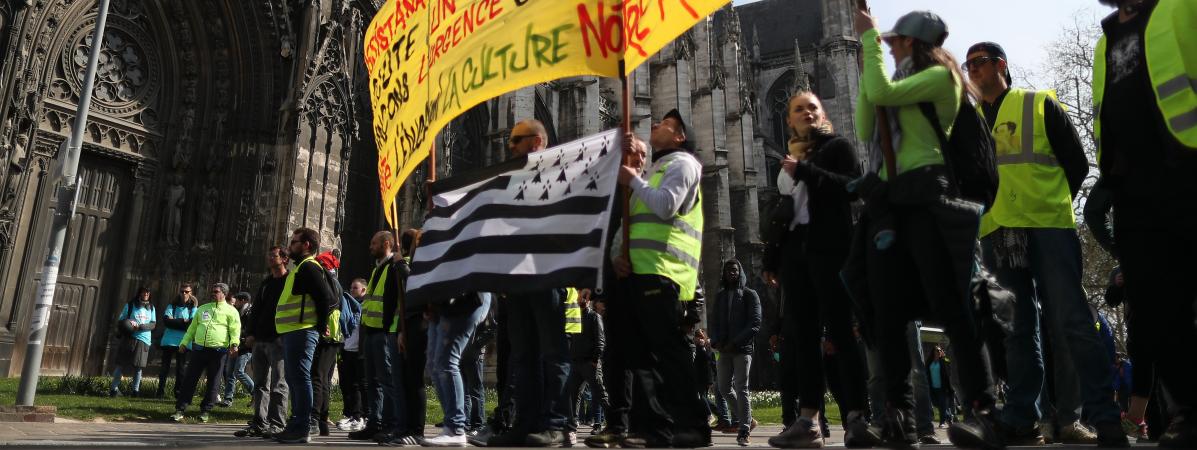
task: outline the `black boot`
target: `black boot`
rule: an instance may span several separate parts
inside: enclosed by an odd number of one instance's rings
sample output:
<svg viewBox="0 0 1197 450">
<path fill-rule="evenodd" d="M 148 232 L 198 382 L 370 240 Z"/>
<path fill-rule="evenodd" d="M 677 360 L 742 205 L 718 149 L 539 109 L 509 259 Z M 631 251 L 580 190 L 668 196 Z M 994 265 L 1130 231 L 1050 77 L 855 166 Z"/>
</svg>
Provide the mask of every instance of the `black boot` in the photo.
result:
<svg viewBox="0 0 1197 450">
<path fill-rule="evenodd" d="M 972 448 L 990 450 L 996 450 L 1006 448 L 1002 432 L 1002 425 L 993 415 L 993 410 L 986 410 L 978 411 L 968 417 L 962 422 L 956 422 L 949 426 L 948 433 L 949 441 L 955 446 L 961 448 Z"/>
<path fill-rule="evenodd" d="M 882 434 L 886 447 L 896 449 L 910 449 L 919 447 L 918 436 L 913 411 L 908 409 L 891 408 L 887 410 L 884 424 Z"/>
</svg>

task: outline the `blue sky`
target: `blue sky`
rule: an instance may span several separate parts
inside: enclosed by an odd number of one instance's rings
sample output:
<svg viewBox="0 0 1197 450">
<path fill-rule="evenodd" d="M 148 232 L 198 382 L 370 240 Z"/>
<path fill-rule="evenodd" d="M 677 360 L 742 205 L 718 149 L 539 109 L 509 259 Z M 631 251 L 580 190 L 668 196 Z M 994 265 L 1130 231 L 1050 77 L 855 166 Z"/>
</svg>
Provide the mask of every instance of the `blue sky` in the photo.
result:
<svg viewBox="0 0 1197 450">
<path fill-rule="evenodd" d="M 1058 38 L 1061 26 L 1072 23 L 1075 18 L 1083 20 L 1090 17 L 1094 23 L 1113 10 L 1100 4 L 1095 0 L 1000 0 L 871 0 L 870 4 L 881 29 L 888 31 L 902 14 L 913 10 L 926 9 L 938 13 L 949 24 L 949 37 L 945 45 L 958 59 L 963 60 L 964 53 L 971 44 L 982 41 L 996 41 L 1005 48 L 1012 65 L 1028 69 L 1038 68 L 1046 57 L 1045 47 Z M 736 5 L 751 3 L 758 0 L 735 0 Z"/>
</svg>

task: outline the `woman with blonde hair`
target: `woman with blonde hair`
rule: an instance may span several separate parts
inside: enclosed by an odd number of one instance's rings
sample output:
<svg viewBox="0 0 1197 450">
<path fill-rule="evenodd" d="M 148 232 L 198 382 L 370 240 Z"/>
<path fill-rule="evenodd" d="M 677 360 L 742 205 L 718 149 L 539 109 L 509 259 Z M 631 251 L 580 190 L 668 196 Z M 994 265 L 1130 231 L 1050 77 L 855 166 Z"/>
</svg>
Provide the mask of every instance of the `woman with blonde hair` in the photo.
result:
<svg viewBox="0 0 1197 450">
<path fill-rule="evenodd" d="M 779 344 L 782 350 L 782 362 L 795 377 L 799 407 L 798 416 L 781 434 L 770 439 L 769 445 L 786 448 L 820 447 L 825 445 L 818 426 L 827 388 L 823 354 L 824 340 L 835 349 L 837 368 L 833 369 L 843 380 L 843 388 L 837 400 L 844 414 L 845 444 L 850 447 L 871 446 L 879 443 L 879 437 L 868 428 L 866 381 L 867 374 L 860 346 L 853 334 L 851 303 L 838 274 L 848 255 L 852 233 L 852 214 L 850 202 L 855 198 L 847 189 L 848 183 L 862 175 L 856 149 L 849 139 L 836 135 L 818 97 L 812 92 L 797 92 L 788 101 L 786 122 L 790 135 L 787 145 L 789 153 L 783 160 L 777 183 L 783 202 L 774 216 L 766 252 L 764 277 L 770 285 L 782 285 L 783 295 Z"/>
</svg>

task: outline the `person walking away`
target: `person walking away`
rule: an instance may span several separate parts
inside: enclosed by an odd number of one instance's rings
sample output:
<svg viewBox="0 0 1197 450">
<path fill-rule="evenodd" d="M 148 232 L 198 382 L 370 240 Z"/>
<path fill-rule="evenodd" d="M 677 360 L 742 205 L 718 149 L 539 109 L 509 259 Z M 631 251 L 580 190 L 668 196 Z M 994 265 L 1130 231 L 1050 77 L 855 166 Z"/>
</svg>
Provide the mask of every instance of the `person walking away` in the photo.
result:
<svg viewBox="0 0 1197 450">
<path fill-rule="evenodd" d="M 246 328 L 243 324 L 241 331 L 241 346 L 235 355 L 229 354 L 225 363 L 224 392 L 217 406 L 222 407 L 230 407 L 233 403 L 236 382 L 240 381 L 246 392 L 252 394 L 256 388 L 252 379 L 246 372 L 246 367 L 252 356 L 252 344 L 246 342 Z M 250 321 L 251 303 L 252 296 L 247 292 L 239 292 L 233 295 L 233 305 L 239 312 L 240 323 L 244 324 Z"/>
<path fill-rule="evenodd" d="M 1125 281 L 1128 312 L 1147 326 L 1132 338 L 1154 353 L 1156 377 L 1168 399 L 1171 422 L 1158 440 L 1162 448 L 1197 448 L 1197 360 L 1190 349 L 1197 348 L 1197 314 L 1191 278 L 1197 271 L 1197 237 L 1192 233 L 1197 227 L 1197 172 L 1197 93 L 1192 80 L 1197 79 L 1197 17 L 1197 4 L 1183 0 L 1100 0 L 1102 4 L 1119 8 L 1101 22 L 1103 34 L 1096 47 L 1093 70 L 1094 131 L 1098 146 L 1098 167 L 1112 194 L 1114 239 Z M 1187 356 L 1172 353 L 1187 348 Z"/>
<path fill-rule="evenodd" d="M 460 369 L 460 356 L 466 345 L 491 306 L 492 297 L 491 293 L 468 293 L 433 306 L 429 326 L 428 370 L 442 409 L 444 420 L 441 435 L 423 440 L 422 445 L 428 447 L 463 447 L 468 444 L 465 434 L 466 420 L 464 410 L 464 390 Z"/>
<path fill-rule="evenodd" d="M 158 376 L 158 385 L 155 397 L 164 398 L 167 378 L 171 370 L 172 360 L 175 364 L 175 385 L 172 393 L 176 399 L 179 392 L 178 385 L 181 381 L 184 373 L 186 359 L 185 352 L 179 349 L 179 343 L 189 326 L 199 302 L 193 294 L 193 284 L 184 282 L 179 293 L 170 304 L 165 307 L 162 322 L 165 328 L 159 342 L 162 359 Z"/>
<path fill-rule="evenodd" d="M 823 439 L 817 428 L 827 388 L 822 342 L 824 329 L 840 355 L 835 360 L 844 379 L 843 398 L 836 398 L 847 415 L 845 441 L 848 446 L 872 446 L 880 440 L 869 431 L 866 396 L 866 374 L 860 347 L 852 334 L 852 321 L 849 299 L 837 272 L 847 258 L 851 240 L 852 220 L 850 203 L 853 198 L 845 186 L 860 175 L 857 153 L 850 140 L 836 135 L 819 98 L 811 92 L 797 92 L 787 102 L 786 121 L 790 136 L 788 143 L 789 151 L 777 180 L 785 212 L 774 225 L 776 240 L 767 245 L 766 283 L 783 286 L 782 334 L 791 336 L 782 346 L 792 347 L 782 356 L 795 359 L 782 365 L 795 367 L 799 412 L 798 427 L 792 425 L 769 441 L 773 446 L 800 447 L 823 445 Z"/>
<path fill-rule="evenodd" d="M 639 169 L 629 164 L 621 165 L 618 182 L 632 190 L 628 250 L 629 257 L 617 256 L 613 262 L 614 269 L 627 286 L 627 305 L 631 310 L 624 317 L 632 321 L 619 327 L 619 332 L 630 332 L 628 363 L 638 391 L 644 393 L 643 402 L 632 403 L 632 414 L 642 429 L 622 440 L 625 447 L 669 446 L 693 447 L 710 445 L 710 431 L 704 401 L 699 397 L 690 363 L 690 351 L 680 325 L 685 304 L 695 299 L 703 231 L 702 203 L 699 186 L 703 166 L 694 155 L 694 145 L 688 140 L 686 126 L 678 110 L 672 110 L 653 126 L 649 142 L 654 150 L 648 181 L 638 177 Z M 625 138 L 625 153 L 630 153 L 632 138 Z"/>
<path fill-rule="evenodd" d="M 1045 376 L 1040 333 L 1039 304 L 1058 355 L 1069 357 L 1079 380 L 1069 380 L 1081 386 L 1086 409 L 1092 416 L 1098 432 L 1096 437 L 1080 424 L 1080 404 L 1061 394 L 1057 399 L 1059 437 L 1065 444 L 1088 444 L 1100 440 L 1103 446 L 1124 446 L 1127 442 L 1120 425 L 1117 406 L 1108 392 L 1112 382 L 1109 369 L 1112 365 L 1094 331 L 1082 285 L 1082 257 L 1072 203 L 1090 169 L 1079 138 L 1068 117 L 1050 92 L 1035 92 L 1011 87 L 1005 50 L 997 43 L 983 42 L 970 47 L 965 65 L 970 81 L 981 90 L 980 109 L 992 127 L 999 178 L 999 190 L 992 208 L 983 215 L 980 231 L 985 262 L 1002 286 L 1007 287 L 1017 297 L 1014 329 L 1005 342 L 1010 387 L 1001 420 L 1008 426 L 1007 443 L 1014 445 L 1041 445 L 1043 440 L 1038 429 Z"/>
<path fill-rule="evenodd" d="M 151 300 L 151 295 L 148 289 L 141 286 L 133 299 L 126 303 L 118 319 L 118 332 L 122 337 L 119 345 L 110 388 L 110 397 L 120 395 L 120 385 L 122 377 L 122 369 L 126 368 L 133 373 L 133 378 L 130 388 L 129 396 L 138 397 L 143 369 L 148 365 L 149 351 L 151 343 L 151 335 L 156 325 L 156 312 Z"/>
<path fill-rule="evenodd" d="M 882 428 L 886 446 L 909 447 L 918 443 L 910 374 L 912 362 L 905 334 L 911 320 L 928 317 L 946 325 L 946 333 L 955 347 L 964 403 L 973 407 L 969 422 L 953 424 L 948 434 L 953 445 L 972 448 L 1000 448 L 1000 435 L 995 431 L 993 377 L 973 315 L 968 289 L 971 281 L 981 207 L 976 203 L 956 201 L 958 182 L 948 171 L 936 126 L 949 136 L 967 90 L 971 89 L 951 54 L 941 46 L 947 36 L 947 26 L 938 15 L 927 11 L 915 11 L 900 18 L 892 31 L 881 34 L 868 10 L 857 9 L 855 23 L 863 48 L 861 90 L 856 111 L 858 138 L 881 149 L 877 107 L 885 108 L 896 157 L 882 169 L 879 159 L 871 159 L 870 174 L 880 170 L 880 175 L 868 175 L 855 187 L 866 203 L 866 213 L 857 228 L 855 247 L 863 254 L 865 271 L 862 284 L 859 261 L 853 259 L 845 267 L 845 275 L 861 315 L 861 330 L 867 342 L 878 347 L 886 380 L 887 413 Z M 887 77 L 880 45 L 882 38 L 889 45 L 897 67 L 892 80 Z M 921 103 L 931 103 L 933 123 L 923 112 Z"/>
<path fill-rule="evenodd" d="M 254 384 L 252 407 L 253 416 L 247 428 L 234 432 L 234 436 L 271 438 L 276 434 L 281 433 L 285 426 L 289 403 L 289 390 L 284 373 L 283 350 L 275 326 L 275 316 L 278 302 L 289 274 L 287 267 L 289 256 L 286 248 L 274 245 L 265 252 L 265 261 L 268 274 L 258 286 L 255 304 L 250 310 L 248 321 L 243 322 L 245 344 L 253 349 L 250 360 L 251 373 Z"/>
<path fill-rule="evenodd" d="M 316 425 L 320 436 L 330 436 L 329 408 L 332 385 L 332 378 L 338 356 L 343 346 L 344 338 L 344 331 L 341 326 L 341 303 L 345 299 L 341 298 L 336 303 L 338 307 L 330 307 L 328 321 L 329 335 L 320 337 L 313 358 L 312 379 L 314 396 L 312 420 Z M 336 271 L 339 267 L 339 260 L 330 252 L 325 252 L 317 256 L 317 261 L 325 271 L 329 272 L 329 279 L 331 283 L 336 283 Z M 333 292 L 342 290 L 338 285 Z"/>
<path fill-rule="evenodd" d="M 748 384 L 755 339 L 760 329 L 762 317 L 760 299 L 755 291 L 747 287 L 747 279 L 742 273 L 743 268 L 739 261 L 733 259 L 724 262 L 721 288 L 715 299 L 709 320 L 712 346 L 720 353 L 717 359 L 717 389 L 728 401 L 733 413 L 733 425 L 738 425 L 736 442 L 741 446 L 748 446 L 750 433 L 758 424 L 751 414 L 751 402 L 748 395 Z"/>
<path fill-rule="evenodd" d="M 290 444 L 310 442 L 310 420 L 314 403 L 311 371 L 316 346 L 319 336 L 329 336 L 327 320 L 333 296 L 324 274 L 324 270 L 315 259 L 320 247 L 320 237 L 318 232 L 309 228 L 298 228 L 292 232 L 288 250 L 291 260 L 295 262 L 295 268 L 288 273 L 275 311 L 275 327 L 283 347 L 284 372 L 290 392 L 291 413 L 285 430 L 273 437 L 277 442 Z"/>
<path fill-rule="evenodd" d="M 221 386 L 223 365 L 227 354 L 237 355 L 241 329 L 239 312 L 227 302 L 229 287 L 224 283 L 213 283 L 210 288 L 211 301 L 197 308 L 196 315 L 180 343 L 180 347 L 191 353 L 184 378 L 180 390 L 180 397 L 176 400 L 175 413 L 170 417 L 177 422 L 182 421 L 186 409 L 191 403 L 201 374 L 206 375 L 206 393 L 202 402 L 199 421 L 205 423 L 210 420 L 209 413 L 215 405 Z"/>
<path fill-rule="evenodd" d="M 467 440 L 476 437 L 481 433 L 486 422 L 484 371 L 487 344 L 494 338 L 496 325 L 495 319 L 496 309 L 493 304 L 482 321 L 478 326 L 462 354 L 461 361 L 463 385 L 465 394 L 465 402 L 464 406 L 466 418 Z"/>
<path fill-rule="evenodd" d="M 337 424 L 338 429 L 351 432 L 360 430 L 365 428 L 367 407 L 365 402 L 367 385 L 363 354 L 360 350 L 361 334 L 361 325 L 357 329 L 347 334 L 338 364 L 339 382 L 343 404 L 343 417 Z M 362 278 L 356 278 L 350 283 L 349 294 L 358 304 L 357 322 L 361 324 L 360 302 L 366 294 L 368 281 Z"/>
<path fill-rule="evenodd" d="M 579 418 L 583 393 L 589 387 L 590 393 L 589 410 L 593 412 L 590 416 L 598 417 L 598 412 L 608 405 L 607 393 L 603 384 L 603 375 L 601 363 L 606 344 L 602 319 L 592 306 L 592 291 L 588 289 L 580 289 L 577 302 L 581 318 L 581 332 L 571 336 L 570 351 L 572 361 L 566 386 L 566 391 L 569 396 L 569 429 L 576 433 L 580 422 Z M 597 425 L 598 422 L 590 421 L 589 423 Z M 597 427 L 591 434 L 597 434 Z M 592 417 L 582 416 L 588 419 Z"/>
<path fill-rule="evenodd" d="M 429 335 L 425 315 L 427 308 L 424 304 L 408 306 L 402 299 L 410 269 L 410 259 L 419 240 L 420 229 L 406 229 L 401 235 L 399 248 L 392 257 L 400 285 L 396 316 L 400 323 L 398 337 L 401 361 L 400 370 L 394 371 L 392 383 L 398 391 L 399 407 L 403 414 L 400 420 L 406 435 L 392 440 L 392 444 L 399 441 L 404 446 L 417 445 L 423 440 L 426 423 L 427 394 L 423 380 L 427 362 L 428 349 L 427 340 Z"/>
</svg>

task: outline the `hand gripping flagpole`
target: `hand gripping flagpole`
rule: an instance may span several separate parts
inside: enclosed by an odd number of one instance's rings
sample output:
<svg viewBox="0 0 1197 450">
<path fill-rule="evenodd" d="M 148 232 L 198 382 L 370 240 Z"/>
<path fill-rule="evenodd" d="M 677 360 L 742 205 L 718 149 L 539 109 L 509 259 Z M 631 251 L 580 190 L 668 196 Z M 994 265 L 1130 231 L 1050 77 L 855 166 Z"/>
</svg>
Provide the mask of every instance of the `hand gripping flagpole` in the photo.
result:
<svg viewBox="0 0 1197 450">
<path fill-rule="evenodd" d="M 16 402 L 17 406 L 33 406 L 39 377 L 50 312 L 53 302 L 62 250 L 68 225 L 75 212 L 77 195 L 81 183 L 77 176 L 83 134 L 88 116 L 97 64 L 105 29 L 109 0 L 98 0 L 98 11 L 77 111 L 69 140 L 60 148 L 61 168 L 55 211 L 53 216 L 47 256 L 42 269 L 42 278 L 39 284 L 34 307 Z"/>
<path fill-rule="evenodd" d="M 619 60 L 619 67 L 620 79 L 622 87 L 622 123 L 623 133 L 620 140 L 627 140 L 633 133 L 631 122 L 631 91 L 628 78 L 625 69 L 625 60 Z M 622 186 L 622 243 L 621 256 L 630 263 L 629 249 L 630 245 L 630 235 L 629 222 L 631 190 L 630 186 Z M 621 142 L 621 147 L 624 151 L 622 155 L 622 163 L 628 164 L 632 155 L 626 151 L 631 148 L 631 142 Z"/>
</svg>

